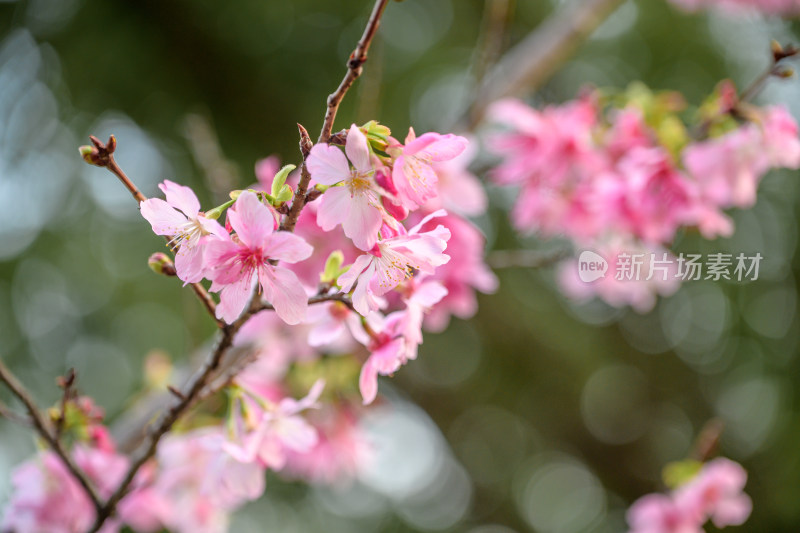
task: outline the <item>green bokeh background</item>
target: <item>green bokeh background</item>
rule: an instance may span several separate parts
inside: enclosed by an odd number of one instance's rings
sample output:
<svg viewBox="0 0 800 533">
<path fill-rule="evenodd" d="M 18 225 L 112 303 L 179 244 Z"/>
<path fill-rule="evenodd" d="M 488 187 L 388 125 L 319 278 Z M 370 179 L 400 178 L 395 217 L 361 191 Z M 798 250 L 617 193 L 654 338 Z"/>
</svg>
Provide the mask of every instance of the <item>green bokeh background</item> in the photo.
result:
<svg viewBox="0 0 800 533">
<path fill-rule="evenodd" d="M 42 406 L 57 399 L 54 377 L 76 366 L 83 389 L 106 408 L 112 423 L 140 383 L 144 356 L 159 348 L 179 362 L 204 345 L 214 328 L 189 292 L 173 280 L 153 276 L 144 264 L 149 254 L 162 248 L 123 189 L 106 172 L 82 164 L 76 150 L 88 134 L 118 135 L 118 161 L 149 196 L 165 177 L 194 187 L 208 206 L 218 185 L 198 163 L 186 138 L 187 116 L 202 117 L 217 138 L 227 163 L 221 170 L 238 188 L 253 182 L 254 161 L 274 153 L 287 163 L 298 161 L 296 122 L 318 133 L 328 95 L 343 77 L 345 60 L 360 35 L 372 2 L 232 0 L 20 0 L 0 2 L 0 355 L 35 392 Z M 476 533 L 624 531 L 624 508 L 636 497 L 658 489 L 662 464 L 685 457 L 704 422 L 718 416 L 727 424 L 720 451 L 746 465 L 755 511 L 742 531 L 795 532 L 800 525 L 800 427 L 796 259 L 797 173 L 772 173 L 764 182 L 754 210 L 732 213 L 738 229 L 733 238 L 711 242 L 683 236 L 675 250 L 687 252 L 762 252 L 762 278 L 751 284 L 694 282 L 644 316 L 594 303 L 579 306 L 565 300 L 554 287 L 552 270 L 504 269 L 498 293 L 480 298 L 480 311 L 471 321 L 454 321 L 445 333 L 427 336 L 419 358 L 395 376 L 396 393 L 424 409 L 447 440 L 449 452 L 468 475 L 469 507 L 438 529 Z M 744 86 L 767 65 L 769 39 L 796 40 L 797 26 L 775 19 L 683 14 L 661 0 L 628 0 L 532 99 L 540 103 L 570 100 L 584 84 L 622 87 L 638 79 L 657 89 L 676 89 L 696 104 L 725 76 Z M 364 73 L 341 107 L 337 127 L 376 118 L 400 135 L 412 124 L 418 131 L 441 130 L 452 124 L 472 92 L 472 69 L 485 6 L 478 0 L 407 0 L 390 4 Z M 414 518 L 413 507 L 376 505 L 372 512 L 334 512 L 303 486 L 283 483 L 271 476 L 266 498 L 247 507 L 231 531 L 423 531 L 437 528 Z M 495 250 L 548 245 L 514 235 L 507 223 L 508 192 L 491 189 L 492 209 L 478 222 Z M 10 469 L 34 450 L 30 433 L 0 420 L 0 502 L 7 500 Z M 513 45 L 565 2 L 516 1 L 506 43 Z M 799 110 L 800 82 L 793 80 L 770 85 L 759 99 Z"/>
</svg>

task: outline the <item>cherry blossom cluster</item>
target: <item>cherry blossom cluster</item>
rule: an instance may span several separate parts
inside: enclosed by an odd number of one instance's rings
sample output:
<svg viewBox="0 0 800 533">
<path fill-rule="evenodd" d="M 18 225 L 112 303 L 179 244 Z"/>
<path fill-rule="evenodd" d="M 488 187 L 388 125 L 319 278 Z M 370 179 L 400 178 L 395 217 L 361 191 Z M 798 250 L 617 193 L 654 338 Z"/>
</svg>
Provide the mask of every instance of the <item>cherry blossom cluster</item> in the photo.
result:
<svg viewBox="0 0 800 533">
<path fill-rule="evenodd" d="M 663 255 L 679 231 L 696 228 L 707 239 L 731 235 L 734 226 L 724 210 L 753 206 L 759 181 L 771 168 L 800 168 L 800 141 L 796 122 L 783 107 L 758 108 L 738 101 L 735 88 L 727 81 L 700 110 L 701 123 L 691 126 L 684 123 L 679 114 L 685 108 L 681 98 L 673 93 L 654 94 L 637 85 L 621 96 L 609 97 L 591 89 L 576 100 L 538 110 L 518 100 L 497 101 L 489 112 L 500 128 L 487 138 L 488 149 L 502 159 L 490 174 L 497 185 L 519 187 L 520 191 L 511 217 L 518 230 L 547 237 L 563 236 L 571 240 L 577 248 L 594 249 L 607 258 L 617 257 L 621 252 Z M 652 307 L 656 294 L 668 294 L 676 289 L 678 281 L 654 279 L 646 283 L 625 283 L 608 276 L 589 286 L 578 281 L 575 267 L 563 268 L 561 281 L 569 294 L 582 298 L 596 294 L 615 306 L 630 304 L 641 309 Z"/>
<path fill-rule="evenodd" d="M 373 122 L 335 134 L 331 144 L 314 145 L 304 162 L 312 190 L 292 232 L 284 230 L 299 173 L 291 165 L 281 168 L 275 156 L 256 164 L 257 185 L 231 193 L 231 201 L 204 212 L 193 190 L 168 180 L 159 185 L 165 197 L 142 201 L 141 212 L 156 234 L 166 236 L 175 255 L 174 264 L 163 254 L 155 254 L 150 264 L 163 274 L 171 270 L 185 283 L 210 282 L 210 292 L 220 295 L 215 314 L 224 325 L 243 319 L 232 344 L 248 356 L 227 387 L 226 415 L 207 413 L 160 440 L 155 457 L 140 469 L 112 519 L 105 521 L 102 532 L 117 532 L 126 526 L 145 533 L 166 529 L 179 533 L 210 533 L 227 531 L 229 513 L 265 492 L 265 470 L 313 483 L 345 483 L 370 461 L 370 446 L 359 423 L 364 408 L 378 397 L 378 375 L 389 376 L 417 355 L 423 329 L 444 329 L 451 315 L 467 318 L 476 312 L 476 291 L 492 292 L 498 282 L 483 262 L 484 237 L 466 217 L 483 213 L 487 200 L 477 178 L 467 171 L 472 154 L 464 137 L 428 133 L 417 137 L 412 129 L 403 144 L 392 137 L 388 128 Z M 3 528 L 20 533 L 50 531 L 83 533 L 93 524 L 97 511 L 87 495 L 54 452 L 43 451 L 16 469 L 13 477 L 14 493 L 4 515 Z M 110 497 L 130 465 L 96 415 L 73 425 L 71 432 L 77 435 L 69 452 L 103 499 Z"/>
<path fill-rule="evenodd" d="M 796 0 L 671 0 L 673 3 L 686 10 L 695 11 L 712 8 L 724 10 L 724 11 L 734 13 L 751 11 L 777 15 L 790 16 L 795 16 L 800 14 L 800 1 Z"/>
<path fill-rule="evenodd" d="M 647 495 L 634 502 L 627 512 L 627 520 L 630 527 L 629 533 L 704 533 L 703 525 L 710 520 L 716 528 L 741 525 L 746 521 L 752 510 L 752 501 L 743 491 L 747 478 L 747 472 L 737 463 L 725 458 L 717 458 L 703 465 L 699 472 L 667 494 L 656 493 Z"/>
</svg>

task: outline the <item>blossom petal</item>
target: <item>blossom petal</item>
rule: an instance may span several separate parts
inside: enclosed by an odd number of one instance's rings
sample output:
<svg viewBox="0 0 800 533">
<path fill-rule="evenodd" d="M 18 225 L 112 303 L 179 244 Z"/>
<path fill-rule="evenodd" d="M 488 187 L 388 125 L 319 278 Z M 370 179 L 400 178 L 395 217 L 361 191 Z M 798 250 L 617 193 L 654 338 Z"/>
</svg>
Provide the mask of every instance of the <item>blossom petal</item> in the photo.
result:
<svg viewBox="0 0 800 533">
<path fill-rule="evenodd" d="M 216 308 L 216 317 L 229 324 L 232 323 L 240 316 L 252 293 L 252 278 L 249 276 L 243 276 L 235 282 L 225 285 L 220 289 L 220 302 Z"/>
<path fill-rule="evenodd" d="M 178 184 L 169 180 L 164 180 L 164 183 L 159 184 L 159 188 L 164 192 L 167 203 L 181 211 L 190 218 L 196 218 L 200 209 L 200 203 L 192 189 Z"/>
<path fill-rule="evenodd" d="M 351 239 L 356 246 L 362 250 L 367 251 L 374 247 L 378 239 L 378 232 L 382 224 L 383 218 L 379 209 L 371 204 L 367 195 L 361 194 L 353 197 L 351 202 L 350 209 L 342 223 L 345 235 Z"/>
<path fill-rule="evenodd" d="M 180 233 L 181 227 L 187 223 L 187 218 L 182 214 L 163 200 L 156 198 L 152 198 L 144 201 L 140 205 L 140 211 L 143 217 L 150 223 L 153 230 L 157 235 L 162 235 L 171 236 Z"/>
<path fill-rule="evenodd" d="M 378 384 L 377 381 L 377 370 L 373 364 L 372 357 L 370 357 L 362 367 L 359 379 L 359 387 L 363 400 L 363 405 L 369 405 L 374 401 L 377 395 Z"/>
<path fill-rule="evenodd" d="M 312 178 L 317 182 L 324 185 L 333 185 L 351 176 L 350 166 L 343 152 L 337 147 L 326 144 L 317 144 L 311 149 L 306 164 Z"/>
<path fill-rule="evenodd" d="M 365 254 L 358 257 L 345 273 L 339 276 L 338 281 L 339 286 L 342 288 L 342 292 L 349 292 L 359 276 L 368 266 L 374 257 L 368 254 Z"/>
<path fill-rule="evenodd" d="M 307 295 L 302 285 L 294 272 L 282 267 L 268 267 L 261 268 L 259 276 L 262 289 L 266 298 L 275 308 L 276 314 L 288 324 L 292 325 L 300 323 L 305 319 L 307 307 Z"/>
<path fill-rule="evenodd" d="M 190 248 L 182 245 L 175 257 L 175 268 L 177 277 L 186 283 L 195 283 L 200 281 L 204 276 L 204 259 L 203 248 L 200 244 Z"/>
<path fill-rule="evenodd" d="M 275 226 L 275 220 L 269 208 L 260 202 L 256 194 L 249 191 L 243 191 L 237 199 L 233 209 L 228 210 L 228 220 L 238 236 L 241 243 L 252 249 L 263 245 L 269 235 L 273 233 Z"/>
<path fill-rule="evenodd" d="M 322 196 L 317 212 L 317 224 L 325 231 L 329 231 L 341 223 L 348 215 L 350 210 L 351 198 L 350 194 L 346 187 L 334 187 L 327 190 Z"/>
<path fill-rule="evenodd" d="M 348 158 L 359 173 L 365 174 L 371 171 L 372 167 L 370 163 L 370 155 L 368 145 L 367 138 L 354 123 L 349 130 L 346 143 L 345 150 Z"/>
<path fill-rule="evenodd" d="M 313 247 L 306 242 L 302 237 L 285 231 L 279 231 L 269 236 L 263 249 L 264 255 L 272 259 L 275 259 L 289 263 L 295 263 L 306 259 L 313 253 Z"/>
</svg>

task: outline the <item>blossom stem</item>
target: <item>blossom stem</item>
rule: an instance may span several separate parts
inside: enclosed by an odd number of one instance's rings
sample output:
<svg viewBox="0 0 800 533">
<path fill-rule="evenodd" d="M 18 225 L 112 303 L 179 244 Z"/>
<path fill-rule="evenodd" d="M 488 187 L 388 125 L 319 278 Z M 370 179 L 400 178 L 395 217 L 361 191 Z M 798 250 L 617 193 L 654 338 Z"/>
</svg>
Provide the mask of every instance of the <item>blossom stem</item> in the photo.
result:
<svg viewBox="0 0 800 533">
<path fill-rule="evenodd" d="M 29 392 L 4 363 L 0 359 L 0 379 L 22 403 L 30 416 L 30 421 L 34 429 L 58 456 L 64 465 L 81 486 L 91 501 L 99 516 L 102 504 L 94 488 L 84 473 L 67 453 L 61 443 L 55 436 L 47 419 L 43 416 Z"/>
</svg>

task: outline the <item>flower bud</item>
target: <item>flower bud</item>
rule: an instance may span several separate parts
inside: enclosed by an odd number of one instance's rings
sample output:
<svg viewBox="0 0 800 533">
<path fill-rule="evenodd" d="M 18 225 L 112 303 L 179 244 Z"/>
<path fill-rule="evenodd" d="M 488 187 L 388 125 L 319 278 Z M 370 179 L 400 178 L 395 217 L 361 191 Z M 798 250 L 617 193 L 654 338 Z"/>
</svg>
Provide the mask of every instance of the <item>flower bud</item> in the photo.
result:
<svg viewBox="0 0 800 533">
<path fill-rule="evenodd" d="M 167 254 L 160 252 L 152 254 L 148 260 L 148 265 L 155 273 L 167 276 L 175 276 L 176 274 L 174 264 Z"/>
</svg>

